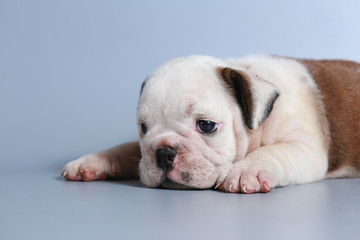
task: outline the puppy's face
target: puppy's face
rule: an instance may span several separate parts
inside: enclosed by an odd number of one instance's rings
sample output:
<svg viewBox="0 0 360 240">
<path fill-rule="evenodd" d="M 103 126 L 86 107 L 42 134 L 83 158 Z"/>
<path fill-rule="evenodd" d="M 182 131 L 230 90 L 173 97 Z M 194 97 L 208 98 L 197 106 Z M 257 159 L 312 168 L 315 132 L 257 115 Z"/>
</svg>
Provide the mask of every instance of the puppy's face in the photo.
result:
<svg viewBox="0 0 360 240">
<path fill-rule="evenodd" d="M 208 57 L 198 56 L 176 59 L 167 63 L 147 78 L 142 87 L 138 110 L 138 121 L 142 158 L 140 162 L 140 177 L 143 183 L 152 187 L 160 186 L 174 188 L 208 188 L 213 186 L 221 175 L 225 174 L 233 161 L 244 157 L 248 146 L 247 127 L 239 110 L 239 104 L 234 97 L 231 80 L 233 76 L 224 70 L 226 65 L 223 61 Z"/>
</svg>

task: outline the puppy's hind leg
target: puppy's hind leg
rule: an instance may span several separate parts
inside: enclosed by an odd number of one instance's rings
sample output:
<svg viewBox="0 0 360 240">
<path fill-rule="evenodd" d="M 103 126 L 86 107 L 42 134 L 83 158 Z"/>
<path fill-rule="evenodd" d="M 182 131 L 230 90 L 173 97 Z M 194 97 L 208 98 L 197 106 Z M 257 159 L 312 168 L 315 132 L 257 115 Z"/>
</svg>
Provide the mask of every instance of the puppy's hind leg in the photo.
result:
<svg viewBox="0 0 360 240">
<path fill-rule="evenodd" d="M 130 143 L 125 143 L 101 152 L 85 155 L 76 160 L 70 162 L 66 164 L 61 174 L 65 178 L 68 180 L 77 181 L 84 181 L 103 180 L 107 178 L 124 179 L 130 179 L 136 176 L 138 169 L 138 164 L 141 158 L 140 149 L 138 142 L 128 142 Z"/>
</svg>

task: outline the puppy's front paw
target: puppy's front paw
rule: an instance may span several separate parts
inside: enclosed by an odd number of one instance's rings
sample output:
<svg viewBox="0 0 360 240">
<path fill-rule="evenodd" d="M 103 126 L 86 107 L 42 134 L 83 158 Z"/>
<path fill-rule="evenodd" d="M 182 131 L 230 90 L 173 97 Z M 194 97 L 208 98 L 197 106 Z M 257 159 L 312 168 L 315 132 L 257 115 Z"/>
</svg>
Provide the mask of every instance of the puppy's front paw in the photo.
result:
<svg viewBox="0 0 360 240">
<path fill-rule="evenodd" d="M 82 181 L 104 180 L 108 176 L 111 170 L 111 165 L 108 158 L 105 157 L 98 154 L 90 154 L 82 157 L 76 160 L 70 162 L 66 164 L 61 174 L 66 180 L 78 181 L 84 180 Z"/>
<path fill-rule="evenodd" d="M 233 193 L 250 193 L 261 192 L 265 193 L 275 188 L 276 184 L 276 180 L 273 168 L 269 164 L 259 161 L 245 161 L 236 162 L 223 182 L 218 183 L 219 188 L 222 190 Z"/>
</svg>

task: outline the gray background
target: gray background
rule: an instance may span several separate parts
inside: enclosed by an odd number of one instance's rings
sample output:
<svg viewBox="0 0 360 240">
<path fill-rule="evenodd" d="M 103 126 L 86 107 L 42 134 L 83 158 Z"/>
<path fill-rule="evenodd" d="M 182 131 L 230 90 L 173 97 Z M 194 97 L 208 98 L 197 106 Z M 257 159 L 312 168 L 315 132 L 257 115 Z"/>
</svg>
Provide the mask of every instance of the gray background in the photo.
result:
<svg viewBox="0 0 360 240">
<path fill-rule="evenodd" d="M 97 151 L 137 137 L 135 113 L 140 85 L 145 77 L 164 62 L 173 58 L 193 54 L 205 54 L 223 58 L 259 53 L 311 58 L 342 58 L 360 61 L 360 1 L 354 1 L 265 1 L 93 1 L 89 0 L 33 1 L 0 1 L 0 239 L 97 239 L 102 238 L 125 239 L 355 239 L 360 233 L 359 179 L 326 180 L 311 184 L 277 189 L 267 194 L 243 195 L 222 193 L 215 191 L 178 191 L 146 188 L 136 181 L 80 182 L 67 182 L 58 177 L 64 164 L 86 153 Z"/>
</svg>

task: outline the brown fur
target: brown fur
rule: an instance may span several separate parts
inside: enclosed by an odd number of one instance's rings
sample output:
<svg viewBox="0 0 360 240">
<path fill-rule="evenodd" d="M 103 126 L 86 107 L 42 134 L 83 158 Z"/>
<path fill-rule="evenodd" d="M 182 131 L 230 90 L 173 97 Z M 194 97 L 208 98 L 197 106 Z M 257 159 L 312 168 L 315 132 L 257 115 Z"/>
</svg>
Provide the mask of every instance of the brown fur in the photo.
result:
<svg viewBox="0 0 360 240">
<path fill-rule="evenodd" d="M 360 64 L 348 61 L 337 61 L 325 60 L 321 61 L 307 60 L 300 60 L 308 69 L 317 84 L 322 95 L 326 110 L 326 116 L 328 120 L 331 140 L 329 152 L 329 162 L 328 173 L 345 166 L 353 166 L 360 172 Z"/>
</svg>

